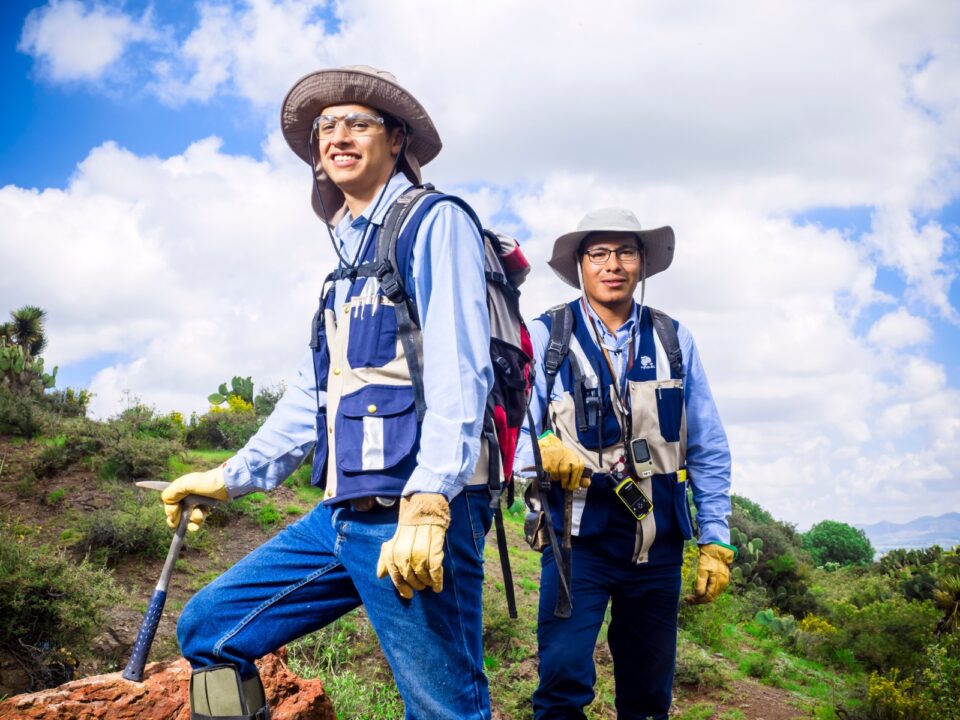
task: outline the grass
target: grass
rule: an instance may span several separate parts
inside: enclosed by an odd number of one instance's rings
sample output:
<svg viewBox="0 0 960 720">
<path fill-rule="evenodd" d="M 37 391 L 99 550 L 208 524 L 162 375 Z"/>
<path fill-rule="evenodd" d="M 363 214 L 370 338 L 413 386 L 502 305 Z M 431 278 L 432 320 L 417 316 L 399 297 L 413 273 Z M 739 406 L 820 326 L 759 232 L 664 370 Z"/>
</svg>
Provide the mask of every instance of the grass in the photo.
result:
<svg viewBox="0 0 960 720">
<path fill-rule="evenodd" d="M 373 720 L 386 720 L 401 717 L 403 713 L 403 704 L 396 689 L 375 635 L 362 609 L 357 609 L 345 615 L 324 628 L 288 645 L 288 662 L 292 671 L 305 678 L 321 678 L 334 703 L 339 720 L 350 720 L 361 717 Z"/>
<path fill-rule="evenodd" d="M 847 675 L 791 654 L 789 643 L 748 619 L 765 607 L 765 598 L 727 593 L 710 606 L 683 606 L 678 650 L 676 695 L 678 699 L 676 719 L 746 720 L 743 712 L 732 706 L 721 691 L 751 679 L 787 691 L 806 705 L 810 716 L 826 719 L 838 704 L 849 706 L 853 687 L 864 680 L 853 662 Z M 531 696 L 537 684 L 536 628 L 539 587 L 540 555 L 530 550 L 522 539 L 522 513 L 504 512 L 519 615 L 514 621 L 507 613 L 494 532 L 487 535 L 484 605 L 484 660 L 496 714 L 505 720 L 528 720 L 532 717 Z M 350 613 L 321 631 L 288 645 L 291 669 L 302 676 L 322 678 L 341 718 L 391 718 L 403 716 L 403 707 L 376 638 L 361 609 Z M 211 582 L 230 561 L 221 553 L 233 530 L 229 525 L 243 520 L 245 533 L 260 534 L 246 518 L 261 529 L 265 538 L 313 507 L 322 499 L 322 490 L 310 486 L 310 468 L 303 465 L 283 486 L 290 492 L 276 502 L 261 492 L 218 506 L 199 533 L 191 533 L 177 569 L 178 582 L 189 594 Z M 70 508 L 80 494 L 77 488 L 61 490 L 21 476 L 22 492 L 50 511 L 56 509 L 56 524 L 49 539 L 63 547 L 74 547 L 81 540 L 80 519 L 93 513 Z M 119 530 L 107 540 L 121 550 L 132 544 L 125 540 L 154 522 L 161 524 L 163 543 L 138 539 L 137 553 L 153 544 L 157 570 L 169 543 L 170 531 L 163 525 L 156 494 L 144 494 L 143 504 L 128 498 L 128 518 L 140 516 L 144 524 L 132 527 L 104 514 L 104 523 Z M 597 669 L 596 698 L 585 713 L 593 720 L 610 720 L 615 717 L 612 664 L 606 644 L 606 623 L 601 631 L 595 656 Z M 234 454 L 229 451 L 192 451 L 168 460 L 167 478 L 214 467 Z M 821 594 L 840 597 L 845 590 L 840 572 L 822 579 Z M 11 537 L 41 536 L 40 524 L 26 522 L 6 528 Z M 130 483 L 110 481 L 98 483 L 97 490 L 110 494 L 117 505 L 123 505 L 121 490 Z M 153 659 L 178 653 L 174 637 L 166 644 L 156 644 Z M 182 607 L 182 599 L 170 597 L 167 608 L 172 613 Z M 137 607 L 142 613 L 149 593 L 137 596 Z M 15 493 L 15 481 L 4 472 L 4 480 Z"/>
</svg>

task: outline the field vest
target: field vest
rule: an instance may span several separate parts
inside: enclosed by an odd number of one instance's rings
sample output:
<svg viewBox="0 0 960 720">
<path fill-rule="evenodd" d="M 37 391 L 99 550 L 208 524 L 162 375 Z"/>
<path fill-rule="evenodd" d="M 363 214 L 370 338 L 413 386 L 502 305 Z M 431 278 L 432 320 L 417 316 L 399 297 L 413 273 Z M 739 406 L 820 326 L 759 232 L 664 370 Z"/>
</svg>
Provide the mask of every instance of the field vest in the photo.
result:
<svg viewBox="0 0 960 720">
<path fill-rule="evenodd" d="M 376 227 L 355 272 L 341 267 L 327 278 L 310 334 L 317 388 L 326 392 L 326 406 L 321 408 L 318 394 L 317 433 L 311 483 L 325 488 L 324 502 L 329 504 L 366 496 L 399 497 L 417 463 L 421 426 L 416 413 L 414 390 L 403 343 L 399 341 L 397 308 L 380 287 L 380 281 L 369 272 L 375 259 L 380 226 Z M 487 442 L 482 440 L 479 460 L 469 485 L 487 485 Z M 350 284 L 343 307 L 335 307 L 335 280 L 348 279 Z M 421 332 L 414 326 L 412 345 L 423 367 Z M 411 299 L 408 306 L 416 313 Z"/>
<path fill-rule="evenodd" d="M 593 473 L 590 488 L 574 490 L 572 535 L 585 542 L 600 542 L 603 550 L 617 557 L 628 557 L 637 564 L 680 564 L 683 541 L 693 537 L 693 527 L 687 500 L 686 459 L 686 421 L 682 367 L 678 361 L 673 367 L 652 320 L 650 308 L 643 307 L 633 341 L 634 357 L 627 372 L 627 388 L 623 402 L 618 399 L 618 390 L 603 352 L 594 339 L 594 331 L 578 300 L 568 304 L 574 320 L 568 351 L 562 360 L 546 411 L 554 432 L 564 444 L 578 453 Z M 612 490 L 629 473 L 628 442 L 636 437 L 646 439 L 654 469 L 653 476 L 636 480 L 645 494 L 652 502 L 654 510 L 638 522 Z M 556 482 L 552 484 L 549 502 L 557 528 L 562 526 L 563 493 Z M 549 311 L 538 319 L 550 330 L 553 323 Z M 632 438 L 625 437 L 628 425 L 624 413 L 629 413 Z M 677 323 L 667 318 L 675 330 Z"/>
</svg>

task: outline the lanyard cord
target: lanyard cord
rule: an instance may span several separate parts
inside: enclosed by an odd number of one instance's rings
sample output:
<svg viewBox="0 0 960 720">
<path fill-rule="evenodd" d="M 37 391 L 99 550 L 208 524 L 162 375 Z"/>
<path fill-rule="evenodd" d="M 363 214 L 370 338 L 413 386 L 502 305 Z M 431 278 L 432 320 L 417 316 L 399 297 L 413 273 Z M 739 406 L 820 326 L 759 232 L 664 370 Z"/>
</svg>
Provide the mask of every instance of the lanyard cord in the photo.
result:
<svg viewBox="0 0 960 720">
<path fill-rule="evenodd" d="M 622 427 L 624 431 L 624 441 L 625 451 L 632 437 L 632 423 L 631 406 L 627 374 L 632 366 L 635 346 L 637 321 L 634 317 L 634 325 L 631 332 L 628 354 L 627 365 L 621 379 L 615 371 L 613 363 L 608 351 L 601 341 L 599 331 L 592 316 L 587 309 L 585 298 L 581 296 L 581 305 L 583 314 L 589 321 L 596 343 L 602 352 L 616 389 L 614 394 L 622 420 Z M 598 398 L 599 402 L 598 425 L 598 467 L 603 468 L 603 427 L 602 416 L 603 398 L 599 394 L 602 390 L 602 377 L 598 371 Z"/>
<path fill-rule="evenodd" d="M 585 299 L 581 296 L 581 303 L 584 316 L 588 319 L 597 345 L 601 350 L 616 387 L 616 395 L 621 411 L 625 416 L 629 415 L 629 408 L 630 404 L 627 379 L 627 375 L 632 367 L 635 352 L 636 330 L 636 319 L 631 330 L 626 366 L 622 374 L 617 373 L 608 350 L 602 343 L 599 331 L 593 318 L 587 308 Z"/>
</svg>

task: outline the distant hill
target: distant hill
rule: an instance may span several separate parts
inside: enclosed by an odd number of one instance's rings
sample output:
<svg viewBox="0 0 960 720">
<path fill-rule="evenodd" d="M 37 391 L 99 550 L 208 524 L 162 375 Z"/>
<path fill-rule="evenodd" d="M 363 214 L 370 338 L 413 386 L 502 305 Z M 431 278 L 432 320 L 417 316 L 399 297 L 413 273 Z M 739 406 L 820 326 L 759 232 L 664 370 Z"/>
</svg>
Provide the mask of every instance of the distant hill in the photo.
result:
<svg viewBox="0 0 960 720">
<path fill-rule="evenodd" d="M 946 550 L 960 544 L 960 513 L 954 512 L 938 516 L 924 516 L 901 524 L 886 522 L 856 526 L 864 531 L 878 555 L 897 548 L 912 549 L 939 545 Z"/>
</svg>

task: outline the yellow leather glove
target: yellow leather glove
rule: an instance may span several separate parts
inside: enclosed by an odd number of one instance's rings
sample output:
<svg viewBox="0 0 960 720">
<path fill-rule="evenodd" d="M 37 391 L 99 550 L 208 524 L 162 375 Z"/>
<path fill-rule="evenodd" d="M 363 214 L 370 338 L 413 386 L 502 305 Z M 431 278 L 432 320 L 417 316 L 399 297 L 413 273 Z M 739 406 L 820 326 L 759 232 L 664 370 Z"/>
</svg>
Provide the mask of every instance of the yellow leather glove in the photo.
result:
<svg viewBox="0 0 960 720">
<path fill-rule="evenodd" d="M 694 591 L 694 595 L 689 600 L 695 603 L 702 604 L 713 602 L 729 584 L 729 568 L 735 557 L 735 552 L 732 547 L 720 544 L 712 543 L 701 545 Z"/>
<path fill-rule="evenodd" d="M 575 490 L 579 488 L 587 488 L 590 484 L 590 480 L 584 476 L 585 463 L 579 454 L 563 444 L 559 438 L 550 431 L 540 437 L 538 441 L 544 471 L 560 482 L 564 490 Z"/>
<path fill-rule="evenodd" d="M 162 492 L 161 497 L 163 502 L 168 526 L 175 528 L 179 525 L 181 517 L 181 500 L 189 495 L 197 495 L 209 497 L 215 500 L 224 501 L 229 499 L 225 484 L 223 464 L 209 471 L 190 473 L 175 480 L 166 488 Z M 192 507 L 187 528 L 191 532 L 197 531 L 203 522 L 209 509 L 203 506 Z"/>
<path fill-rule="evenodd" d="M 450 523 L 449 504 L 444 495 L 436 493 L 416 493 L 400 499 L 398 525 L 393 537 L 382 545 L 377 567 L 377 576 L 381 578 L 389 576 L 401 596 L 407 599 L 413 598 L 413 593 L 429 586 L 436 592 L 441 592 L 443 585 L 443 544 L 446 530 Z"/>
</svg>

